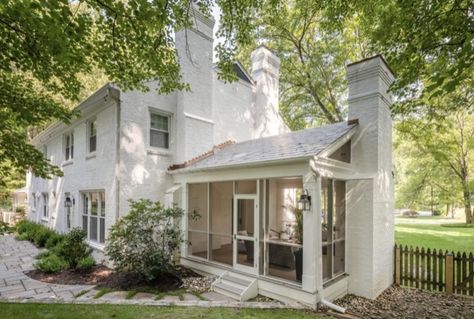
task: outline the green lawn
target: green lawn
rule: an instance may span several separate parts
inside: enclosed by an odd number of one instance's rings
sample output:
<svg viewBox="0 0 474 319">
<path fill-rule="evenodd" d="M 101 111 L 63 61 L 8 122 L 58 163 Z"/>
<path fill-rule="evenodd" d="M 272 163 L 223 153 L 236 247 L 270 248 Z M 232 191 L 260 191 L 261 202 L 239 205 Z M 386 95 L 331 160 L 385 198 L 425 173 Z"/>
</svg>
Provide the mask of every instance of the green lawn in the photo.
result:
<svg viewBox="0 0 474 319">
<path fill-rule="evenodd" d="M 395 238 L 397 244 L 417 246 L 420 247 L 442 249 L 452 251 L 457 251 L 474 252 L 474 227 L 466 227 L 461 224 L 452 225 L 428 224 L 417 223 L 415 224 L 397 224 L 395 228 Z"/>
<path fill-rule="evenodd" d="M 135 318 L 145 319 L 150 318 L 170 319 L 191 318 L 228 319 L 264 318 L 281 319 L 296 318 L 319 319 L 326 318 L 307 311 L 300 310 L 272 309 L 245 309 L 223 308 L 203 308 L 181 307 L 162 307 L 146 306 L 124 305 L 91 305 L 53 304 L 16 304 L 0 303 L 1 315 L 1 319 L 19 319 L 23 318 L 28 319 L 47 318 L 62 319 L 79 319 L 112 318 L 116 319 Z"/>
</svg>

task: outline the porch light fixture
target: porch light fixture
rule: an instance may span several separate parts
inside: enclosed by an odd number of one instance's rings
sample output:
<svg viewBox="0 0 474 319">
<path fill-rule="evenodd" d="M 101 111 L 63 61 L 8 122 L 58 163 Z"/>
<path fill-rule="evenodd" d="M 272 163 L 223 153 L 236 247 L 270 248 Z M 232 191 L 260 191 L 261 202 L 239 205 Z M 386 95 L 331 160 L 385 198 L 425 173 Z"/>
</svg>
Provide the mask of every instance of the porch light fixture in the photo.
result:
<svg viewBox="0 0 474 319">
<path fill-rule="evenodd" d="M 311 207 L 311 197 L 308 193 L 308 189 L 307 191 L 306 188 L 300 196 L 300 198 L 298 201 L 298 209 L 305 211 L 309 211 Z"/>
<path fill-rule="evenodd" d="M 70 200 L 72 199 L 68 196 L 65 198 L 64 207 L 69 208 L 73 206 L 73 200 Z"/>
</svg>

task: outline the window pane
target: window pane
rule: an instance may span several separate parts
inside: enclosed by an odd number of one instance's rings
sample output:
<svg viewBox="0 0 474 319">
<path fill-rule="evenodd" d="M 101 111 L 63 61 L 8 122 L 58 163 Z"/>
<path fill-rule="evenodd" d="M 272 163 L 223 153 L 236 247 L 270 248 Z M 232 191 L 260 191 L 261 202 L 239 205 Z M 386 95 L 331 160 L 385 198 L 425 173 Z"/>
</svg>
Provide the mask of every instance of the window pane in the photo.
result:
<svg viewBox="0 0 474 319">
<path fill-rule="evenodd" d="M 154 147 L 167 148 L 169 148 L 169 135 L 170 134 L 159 131 L 154 130 L 150 130 L 150 145 Z"/>
<path fill-rule="evenodd" d="M 83 194 L 83 214 L 86 215 L 88 214 L 88 194 Z"/>
<path fill-rule="evenodd" d="M 97 228 L 98 224 L 97 223 L 97 217 L 92 216 L 90 217 L 90 221 L 89 236 L 90 240 L 97 241 L 98 237 L 97 236 Z"/>
<path fill-rule="evenodd" d="M 89 140 L 89 152 L 93 152 L 96 151 L 96 136 L 94 135 L 95 136 L 91 136 Z"/>
<path fill-rule="evenodd" d="M 88 218 L 87 216 L 83 216 L 82 219 L 82 228 L 87 234 L 88 232 Z"/>
<path fill-rule="evenodd" d="M 334 275 L 338 275 L 344 272 L 345 270 L 345 242 L 346 241 L 342 240 L 337 242 L 334 245 Z"/>
<path fill-rule="evenodd" d="M 96 120 L 92 121 L 90 123 L 90 136 L 96 136 Z"/>
<path fill-rule="evenodd" d="M 65 159 L 68 160 L 70 159 L 70 149 L 68 148 L 66 148 L 65 153 Z"/>
<path fill-rule="evenodd" d="M 150 127 L 156 129 L 162 130 L 164 131 L 168 131 L 168 117 L 156 114 L 151 114 L 151 120 Z"/>
<path fill-rule="evenodd" d="M 255 232 L 254 228 L 255 210 L 255 203 L 253 199 L 239 199 L 237 202 L 237 227 L 238 235 L 247 236 L 253 236 Z"/>
<path fill-rule="evenodd" d="M 71 159 L 74 158 L 74 146 L 71 146 L 70 149 L 70 157 Z"/>
<path fill-rule="evenodd" d="M 100 222 L 100 226 L 99 241 L 100 243 L 104 243 L 105 241 L 105 220 L 104 218 L 100 218 L 99 220 Z"/>
<path fill-rule="evenodd" d="M 100 214 L 101 216 L 105 216 L 105 193 L 103 192 L 100 193 L 101 210 Z"/>
<path fill-rule="evenodd" d="M 91 193 L 91 215 L 97 215 L 98 213 L 98 193 Z"/>
</svg>

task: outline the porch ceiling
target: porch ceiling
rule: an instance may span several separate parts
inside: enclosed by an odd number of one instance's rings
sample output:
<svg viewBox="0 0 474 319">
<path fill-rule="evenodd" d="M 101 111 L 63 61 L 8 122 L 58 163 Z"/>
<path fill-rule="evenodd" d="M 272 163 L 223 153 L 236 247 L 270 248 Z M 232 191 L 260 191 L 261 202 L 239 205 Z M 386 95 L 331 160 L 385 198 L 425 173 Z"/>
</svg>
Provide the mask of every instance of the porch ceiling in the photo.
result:
<svg viewBox="0 0 474 319">
<path fill-rule="evenodd" d="M 206 155 L 184 163 L 174 165 L 169 169 L 176 172 L 187 172 L 229 167 L 262 164 L 274 161 L 274 162 L 292 160 L 306 158 L 310 158 L 321 153 L 333 144 L 351 132 L 358 125 L 356 120 L 349 122 L 342 122 L 325 126 L 297 131 L 284 134 L 250 140 L 234 144 L 228 143 L 211 152 L 206 153 Z"/>
</svg>

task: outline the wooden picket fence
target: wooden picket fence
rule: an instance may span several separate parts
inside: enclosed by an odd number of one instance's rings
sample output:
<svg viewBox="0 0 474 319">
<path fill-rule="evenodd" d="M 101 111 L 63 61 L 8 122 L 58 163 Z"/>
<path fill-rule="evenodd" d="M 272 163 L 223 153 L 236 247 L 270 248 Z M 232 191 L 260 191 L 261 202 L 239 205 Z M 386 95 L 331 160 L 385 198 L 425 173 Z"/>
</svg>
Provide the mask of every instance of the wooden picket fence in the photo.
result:
<svg viewBox="0 0 474 319">
<path fill-rule="evenodd" d="M 404 286 L 418 288 L 428 290 L 432 290 L 471 296 L 474 296 L 474 258 L 473 253 L 457 252 L 451 252 L 433 249 L 418 248 L 396 245 L 395 250 L 394 279 L 395 283 Z"/>
</svg>

